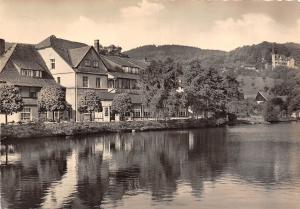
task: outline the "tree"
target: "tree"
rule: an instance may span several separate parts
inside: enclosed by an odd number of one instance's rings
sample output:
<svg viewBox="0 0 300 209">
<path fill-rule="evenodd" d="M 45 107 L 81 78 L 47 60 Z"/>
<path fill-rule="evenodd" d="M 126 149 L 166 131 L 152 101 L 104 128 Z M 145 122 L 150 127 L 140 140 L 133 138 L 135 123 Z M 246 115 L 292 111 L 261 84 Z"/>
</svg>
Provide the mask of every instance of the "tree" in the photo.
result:
<svg viewBox="0 0 300 209">
<path fill-rule="evenodd" d="M 270 122 L 274 122 L 279 121 L 281 116 L 282 116 L 282 113 L 286 113 L 286 109 L 287 109 L 285 102 L 280 98 L 276 97 L 274 98 L 273 98 L 265 104 L 265 106 L 263 114 L 265 120 Z"/>
<path fill-rule="evenodd" d="M 110 46 L 102 47 L 101 45 L 100 50 L 100 54 L 108 55 L 113 56 L 128 57 L 128 55 L 122 53 L 122 47 L 113 45 L 108 45 Z"/>
<path fill-rule="evenodd" d="M 116 113 L 120 114 L 121 119 L 122 121 L 126 113 L 128 113 L 132 112 L 133 104 L 132 106 L 132 101 L 130 95 L 127 93 L 123 93 L 115 95 L 113 99 L 112 104 L 111 110 Z"/>
<path fill-rule="evenodd" d="M 82 97 L 80 99 L 78 107 L 78 111 L 81 113 L 90 113 L 90 121 L 92 121 L 92 112 L 102 112 L 103 108 L 102 107 L 101 101 L 99 96 L 97 96 L 96 92 L 92 90 L 88 90 L 90 91 L 86 91 Z"/>
<path fill-rule="evenodd" d="M 39 112 L 42 112 L 49 111 L 53 113 L 53 121 L 54 119 L 54 111 L 62 111 L 68 109 L 69 107 L 65 99 L 65 91 L 62 87 L 55 85 L 47 85 L 49 86 L 45 86 L 42 88 L 38 97 L 38 106 Z"/>
<path fill-rule="evenodd" d="M 199 60 L 196 60 L 189 63 L 188 69 L 184 71 L 183 76 L 183 80 L 184 92 L 186 96 L 188 105 L 192 110 L 197 115 L 203 112 L 205 117 L 207 118 L 209 112 L 213 112 L 215 113 L 220 112 L 224 112 L 226 109 L 226 105 L 228 102 L 229 96 L 234 92 L 229 91 L 228 87 L 230 82 L 225 79 L 221 76 L 219 72 L 213 68 L 203 68 Z"/>
<path fill-rule="evenodd" d="M 139 81 L 139 85 L 142 92 L 143 98 L 143 104 L 148 107 L 149 107 L 154 116 L 158 117 L 159 116 L 168 117 L 172 116 L 176 111 L 176 107 L 178 110 L 182 102 L 181 97 L 179 92 L 177 92 L 179 85 L 179 77 L 182 73 L 182 66 L 171 59 L 168 59 L 164 61 L 152 61 L 145 71 L 141 72 L 141 77 Z"/>
<path fill-rule="evenodd" d="M 7 115 L 12 115 L 10 114 L 16 113 L 22 110 L 24 105 L 23 106 L 23 102 L 22 97 L 18 88 L 12 85 L 10 85 L 4 84 L 0 86 L 0 112 L 1 114 L 5 114 L 5 122 L 7 125 Z"/>
</svg>

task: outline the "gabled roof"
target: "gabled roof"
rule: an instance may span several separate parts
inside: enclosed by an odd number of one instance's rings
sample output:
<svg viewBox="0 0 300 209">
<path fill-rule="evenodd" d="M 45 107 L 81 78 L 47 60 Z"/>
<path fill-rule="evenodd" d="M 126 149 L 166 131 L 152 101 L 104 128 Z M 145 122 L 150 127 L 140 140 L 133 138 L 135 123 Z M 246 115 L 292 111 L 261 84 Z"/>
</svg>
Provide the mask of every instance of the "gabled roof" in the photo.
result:
<svg viewBox="0 0 300 209">
<path fill-rule="evenodd" d="M 43 49 L 51 47 L 72 67 L 73 67 L 73 64 L 70 58 L 69 54 L 69 50 L 79 48 L 85 47 L 89 46 L 83 43 L 75 42 L 63 39 L 57 38 L 53 35 L 49 36 L 49 37 L 37 44 L 35 45 L 36 49 Z"/>
<path fill-rule="evenodd" d="M 105 66 L 102 62 L 102 60 L 99 56 L 99 68 L 77 68 L 89 51 L 93 50 L 96 52 L 94 48 L 93 47 L 83 43 L 71 41 L 63 39 L 57 38 L 56 37 L 52 35 L 36 45 L 36 49 L 43 49 L 51 47 L 58 53 L 67 64 L 76 71 L 86 73 L 86 72 L 95 73 L 104 73 L 107 71 Z M 98 57 L 98 53 L 96 53 L 97 55 Z"/>
<path fill-rule="evenodd" d="M 140 67 L 136 65 L 131 62 L 130 62 L 129 58 L 116 56 L 111 56 L 103 55 L 102 57 L 107 60 L 113 62 L 118 65 L 121 66 L 130 67 L 134 67 L 138 68 Z"/>
<path fill-rule="evenodd" d="M 6 45 L 5 44 L 6 50 L 4 54 L 0 56 L 0 74 L 4 68 L 7 64 L 7 62 L 8 62 L 16 47 L 16 44 L 13 44 L 15 45 L 11 45 L 10 47 L 6 47 L 8 46 Z"/>
<path fill-rule="evenodd" d="M 0 80 L 4 81 L 10 84 L 22 86 L 31 86 L 42 87 L 46 85 L 56 85 L 56 83 L 39 53 L 35 49 L 34 45 L 26 44 L 18 44 L 13 45 L 7 49 L 4 55 L 0 57 Z M 43 78 L 37 78 L 22 76 L 20 73 L 20 69 L 24 69 L 39 70 L 43 72 Z"/>
<path fill-rule="evenodd" d="M 91 46 L 86 46 L 82 47 L 73 49 L 69 49 L 69 54 L 70 60 L 73 66 L 73 67 L 77 67 L 85 56 L 89 51 L 91 48 Z"/>
<path fill-rule="evenodd" d="M 138 66 L 140 67 L 138 68 L 145 69 L 146 69 L 150 63 L 143 60 L 139 60 L 131 58 L 126 58 L 128 61 Z"/>
<path fill-rule="evenodd" d="M 29 69 L 40 70 L 49 74 L 50 74 L 46 65 L 44 61 L 33 45 L 29 44 L 17 44 L 15 49 L 12 55 L 11 59 L 15 65 L 16 65 L 20 68 L 25 69 Z"/>
<path fill-rule="evenodd" d="M 271 97 L 271 95 L 267 92 L 258 91 L 256 98 L 257 99 L 260 94 L 265 100 L 266 101 L 268 101 Z"/>
</svg>

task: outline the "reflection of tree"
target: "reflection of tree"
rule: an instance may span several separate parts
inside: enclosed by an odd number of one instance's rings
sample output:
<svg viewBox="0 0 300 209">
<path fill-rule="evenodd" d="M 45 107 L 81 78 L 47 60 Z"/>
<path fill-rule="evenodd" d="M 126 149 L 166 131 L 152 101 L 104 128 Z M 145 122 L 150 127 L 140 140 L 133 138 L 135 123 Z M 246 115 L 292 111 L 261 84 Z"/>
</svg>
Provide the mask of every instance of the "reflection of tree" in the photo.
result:
<svg viewBox="0 0 300 209">
<path fill-rule="evenodd" d="M 104 137 L 89 137 L 76 140 L 46 140 L 42 142 L 34 142 L 31 147 L 27 143 L 16 146 L 16 152 L 21 153 L 21 161 L 11 170 L 7 167 L 3 168 L 2 182 L 6 182 L 5 193 L 5 199 L 17 208 L 40 206 L 50 184 L 61 179 L 64 173 L 68 172 L 66 160 L 71 153 L 76 153 L 76 168 L 77 192 L 69 195 L 70 199 L 65 204 L 75 208 L 102 206 L 104 201 L 116 205 L 125 194 L 135 195 L 140 190 L 150 190 L 154 201 L 171 201 L 175 195 L 180 181 L 189 182 L 195 194 L 201 194 L 203 181 L 216 179 L 222 172 L 227 161 L 224 139 L 222 129 L 207 130 L 183 131 L 170 131 L 160 132 L 113 135 L 108 135 Z M 21 190 L 22 196 L 20 202 L 14 200 L 18 199 L 15 184 L 25 184 L 25 182 L 31 185 Z M 30 175 L 32 180 L 25 179 Z M 35 202 L 26 195 L 33 197 Z"/>
<path fill-rule="evenodd" d="M 21 155 L 21 161 L 1 168 L 1 186 L 3 197 L 8 204 L 13 208 L 28 208 L 39 207 L 42 201 L 45 191 L 51 182 L 59 180 L 65 171 L 66 165 L 66 151 L 56 150 L 50 147 L 46 147 L 39 143 L 32 146 L 22 145 L 15 145 L 15 152 Z"/>
<path fill-rule="evenodd" d="M 194 140 L 193 141 L 193 149 L 188 152 L 188 162 L 185 166 L 183 170 L 185 179 L 190 182 L 193 189 L 193 193 L 200 196 L 203 185 L 203 181 L 214 181 L 217 177 L 221 175 L 226 165 L 227 161 L 227 154 L 225 149 L 226 140 L 225 138 L 226 130 L 221 128 L 219 129 L 213 129 L 201 130 L 196 132 L 192 132 Z"/>
<path fill-rule="evenodd" d="M 108 187 L 108 183 L 107 175 L 103 175 L 102 157 L 102 153 L 95 150 L 95 144 L 87 144 L 79 149 L 78 160 L 77 164 L 78 166 L 78 186 L 77 190 L 78 192 L 78 196 L 83 204 L 91 208 L 95 206 L 100 206 L 104 198 L 104 195 Z"/>
</svg>

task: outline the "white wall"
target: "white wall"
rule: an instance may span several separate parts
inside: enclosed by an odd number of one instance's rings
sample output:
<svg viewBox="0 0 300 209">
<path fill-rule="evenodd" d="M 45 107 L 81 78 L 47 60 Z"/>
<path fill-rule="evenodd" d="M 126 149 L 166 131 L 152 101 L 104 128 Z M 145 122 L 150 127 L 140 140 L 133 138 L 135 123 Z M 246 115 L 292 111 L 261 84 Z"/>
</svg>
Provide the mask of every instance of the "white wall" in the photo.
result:
<svg viewBox="0 0 300 209">
<path fill-rule="evenodd" d="M 63 60 L 59 54 L 57 54 L 57 52 L 51 48 L 48 48 L 39 50 L 38 51 L 44 60 L 48 68 L 55 79 L 57 82 L 57 77 L 61 77 L 61 85 L 65 87 L 75 87 L 75 73 L 74 71 L 68 63 Z M 51 69 L 51 64 L 50 59 L 55 59 L 55 69 Z"/>
</svg>

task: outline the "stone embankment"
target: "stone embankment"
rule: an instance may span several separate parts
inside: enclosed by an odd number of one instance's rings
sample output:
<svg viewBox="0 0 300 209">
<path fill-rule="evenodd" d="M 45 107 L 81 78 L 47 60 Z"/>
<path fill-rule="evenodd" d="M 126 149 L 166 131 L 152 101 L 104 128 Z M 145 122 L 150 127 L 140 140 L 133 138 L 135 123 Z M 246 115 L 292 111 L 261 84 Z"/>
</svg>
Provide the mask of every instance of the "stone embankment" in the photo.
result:
<svg viewBox="0 0 300 209">
<path fill-rule="evenodd" d="M 102 122 L 73 122 L 51 123 L 37 123 L 14 125 L 1 125 L 1 139 L 24 138 L 37 138 L 57 136 L 72 136 L 92 134 L 109 133 L 121 132 L 162 130 L 175 129 L 202 128 L 219 126 L 224 124 L 224 121 L 209 120 L 201 119 L 183 119 L 179 120 L 172 120 L 164 121 L 166 120 L 152 121 L 137 121 L 115 122 L 106 123 Z"/>
</svg>

